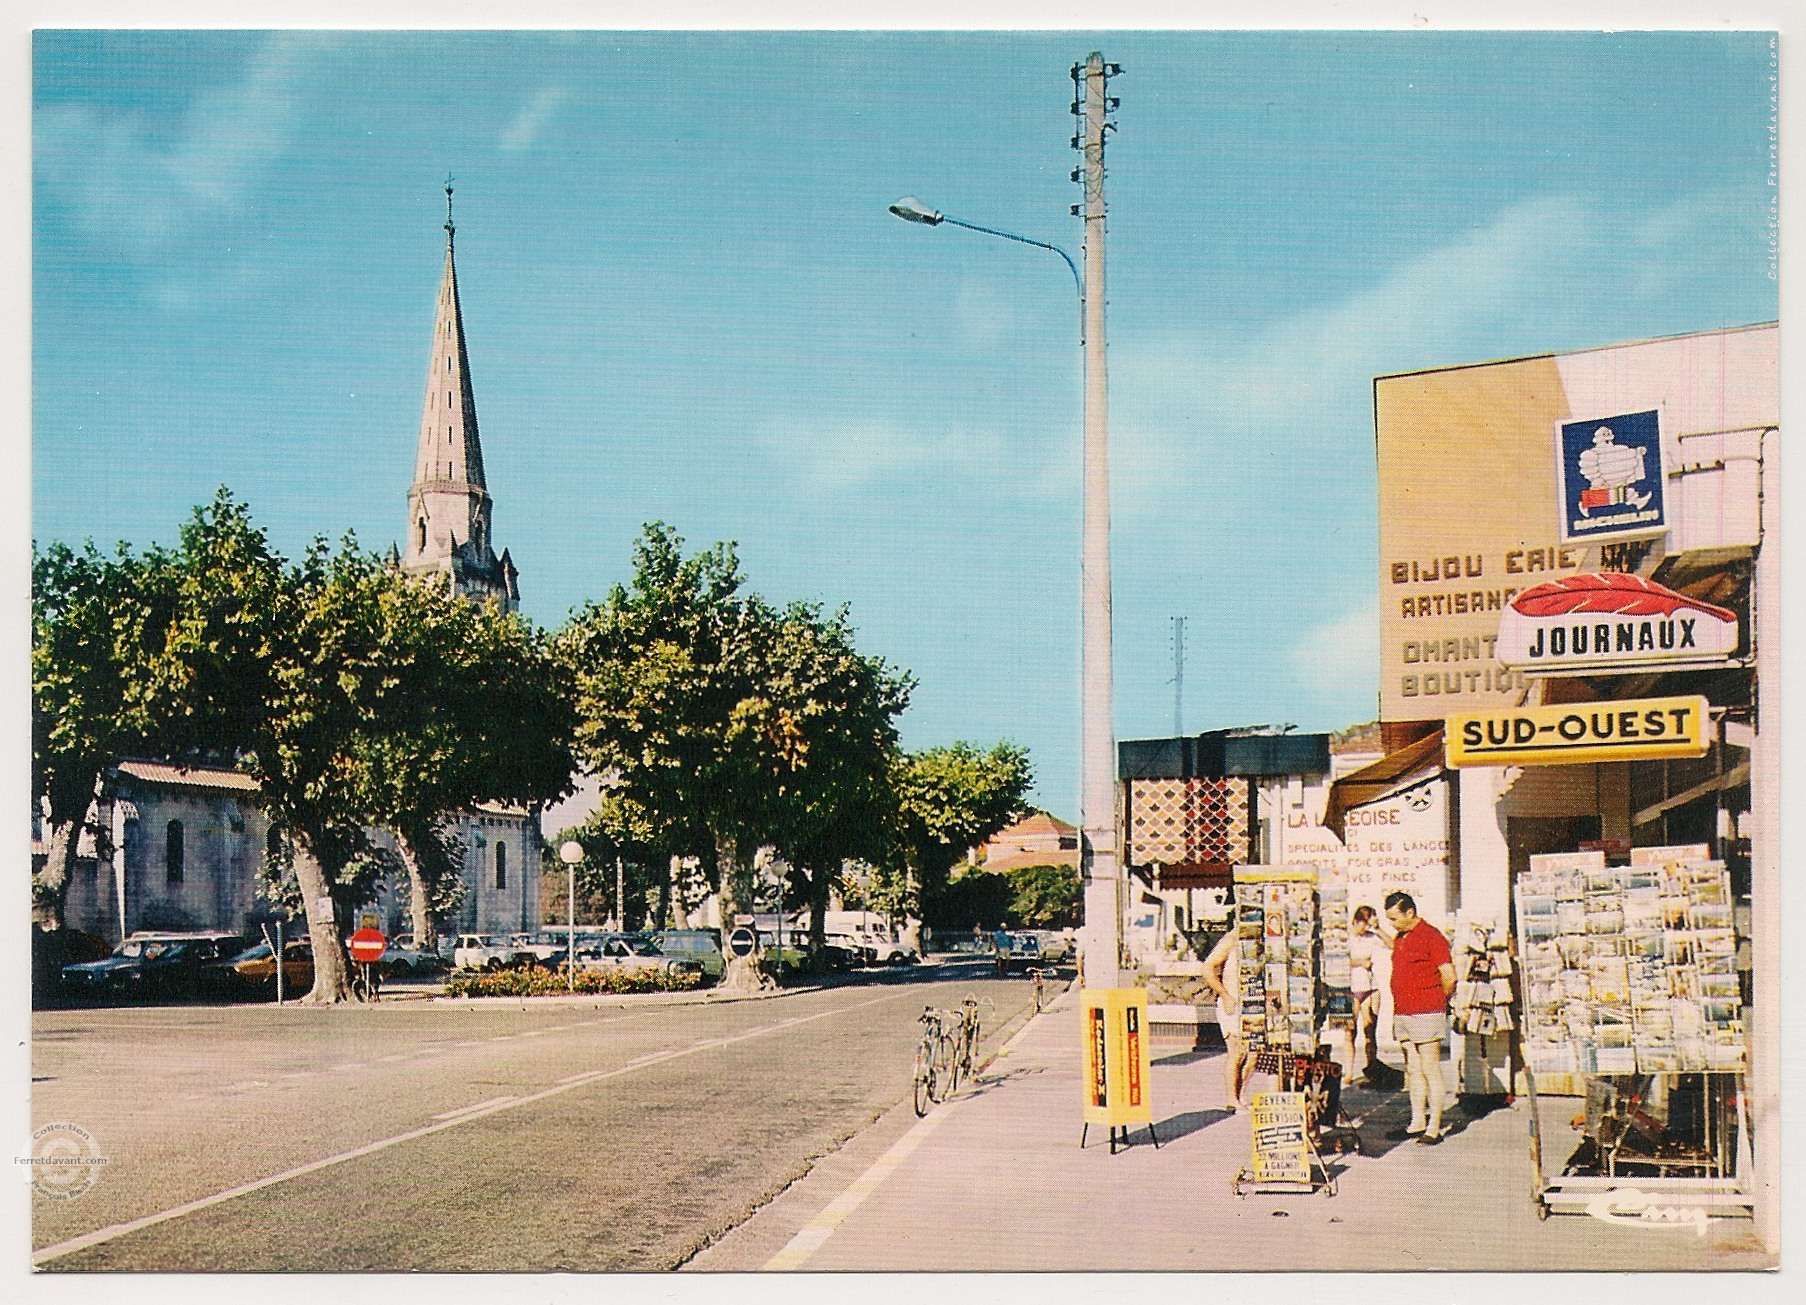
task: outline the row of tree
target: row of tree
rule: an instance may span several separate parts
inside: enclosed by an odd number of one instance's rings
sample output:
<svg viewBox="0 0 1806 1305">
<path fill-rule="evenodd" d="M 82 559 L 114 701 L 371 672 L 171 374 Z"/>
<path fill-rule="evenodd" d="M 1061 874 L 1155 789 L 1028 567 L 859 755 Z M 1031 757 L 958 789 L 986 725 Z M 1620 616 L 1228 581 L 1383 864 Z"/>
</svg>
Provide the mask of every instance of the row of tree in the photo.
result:
<svg viewBox="0 0 1806 1305">
<path fill-rule="evenodd" d="M 317 540 L 297 562 L 280 557 L 244 506 L 223 489 L 181 529 L 178 547 L 104 553 L 56 544 L 33 554 L 33 781 L 47 831 L 48 854 L 33 883 L 40 922 L 59 925 L 83 823 L 121 757 L 146 756 L 235 767 L 255 778 L 273 831 L 265 890 L 305 916 L 316 947 L 315 1001 L 342 1001 L 349 992 L 339 937 L 384 873 L 406 875 L 417 934 L 430 937 L 435 915 L 456 902 L 462 851 L 446 835 L 450 815 L 484 801 L 540 806 L 565 794 L 579 768 L 601 777 L 605 798 L 584 839 L 594 865 L 618 854 L 640 866 L 699 856 L 726 915 L 751 908 L 754 852 L 770 847 L 789 869 L 795 900 L 809 902 L 819 955 L 825 906 L 851 860 L 877 868 L 875 895 L 898 914 L 932 901 L 963 852 L 1020 813 L 1031 778 L 1027 755 L 1011 745 L 900 751 L 895 722 L 910 701 L 911 677 L 856 649 L 848 614 L 805 602 L 777 608 L 748 590 L 731 544 L 685 556 L 681 538 L 661 524 L 648 525 L 635 547 L 632 578 L 549 634 L 495 605 L 467 602 L 360 549 L 349 535 L 336 550 Z M 762 983 L 755 966 L 739 965 L 729 983 Z M 398 859 L 372 836 L 386 830 Z"/>
</svg>

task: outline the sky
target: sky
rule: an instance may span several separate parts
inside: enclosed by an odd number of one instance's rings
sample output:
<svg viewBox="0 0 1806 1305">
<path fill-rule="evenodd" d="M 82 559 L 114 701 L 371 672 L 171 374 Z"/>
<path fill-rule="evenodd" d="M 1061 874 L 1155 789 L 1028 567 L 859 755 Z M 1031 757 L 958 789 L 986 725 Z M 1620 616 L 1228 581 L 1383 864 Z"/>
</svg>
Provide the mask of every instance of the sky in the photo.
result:
<svg viewBox="0 0 1806 1305">
<path fill-rule="evenodd" d="M 771 599 L 847 603 L 862 646 L 917 677 L 903 744 L 1014 741 L 1031 749 L 1040 804 L 1069 819 L 1077 814 L 1081 374 L 1073 280 L 1055 255 L 955 228 L 907 225 L 885 209 L 905 193 L 960 219 L 1080 250 L 1068 67 L 1094 48 L 1124 68 L 1108 155 L 1108 308 L 1117 736 L 1167 736 L 1176 725 L 1172 617 L 1186 617 L 1184 730 L 1264 723 L 1334 730 L 1377 716 L 1377 527 L 1371 383 L 1377 375 L 1770 321 L 1779 315 L 1771 254 L 1770 39 L 1761 33 L 386 33 L 47 31 L 33 48 L 31 535 L 42 541 L 171 541 L 190 509 L 227 484 L 291 555 L 317 534 L 383 548 L 402 537 L 444 241 L 444 177 L 454 175 L 459 278 L 496 535 L 520 567 L 524 613 L 546 627 L 625 577 L 642 523 L 668 521 L 695 547 L 735 540 L 751 587 Z"/>
</svg>

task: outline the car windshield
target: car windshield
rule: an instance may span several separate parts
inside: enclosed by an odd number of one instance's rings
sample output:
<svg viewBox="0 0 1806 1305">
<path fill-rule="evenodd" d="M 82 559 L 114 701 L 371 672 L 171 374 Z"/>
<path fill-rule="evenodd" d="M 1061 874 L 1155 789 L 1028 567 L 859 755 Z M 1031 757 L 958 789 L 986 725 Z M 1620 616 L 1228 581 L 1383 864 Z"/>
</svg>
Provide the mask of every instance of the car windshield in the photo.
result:
<svg viewBox="0 0 1806 1305">
<path fill-rule="evenodd" d="M 128 941 L 121 944 L 114 952 L 115 956 L 125 958 L 136 958 L 143 955 L 146 944 L 142 941 Z"/>
<path fill-rule="evenodd" d="M 657 956 L 662 954 L 657 946 L 648 939 L 636 938 L 629 938 L 622 941 L 626 949 L 634 955 L 645 956 Z"/>
<path fill-rule="evenodd" d="M 240 953 L 233 958 L 235 964 L 267 959 L 272 955 L 272 948 L 267 944 L 258 944 Z"/>
</svg>

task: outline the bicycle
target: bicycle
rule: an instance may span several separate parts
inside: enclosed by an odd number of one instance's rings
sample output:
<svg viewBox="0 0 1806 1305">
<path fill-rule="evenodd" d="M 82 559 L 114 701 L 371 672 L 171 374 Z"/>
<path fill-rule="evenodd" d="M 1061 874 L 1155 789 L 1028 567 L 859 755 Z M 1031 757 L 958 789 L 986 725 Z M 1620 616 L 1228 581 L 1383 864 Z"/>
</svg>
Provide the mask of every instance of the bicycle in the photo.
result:
<svg viewBox="0 0 1806 1305">
<path fill-rule="evenodd" d="M 919 1118 L 927 1113 L 928 1104 L 941 1102 L 949 1092 L 951 1047 L 945 1023 L 945 1012 L 927 1006 L 917 1020 L 923 1027 L 922 1038 L 915 1055 L 913 1101 L 915 1112 Z"/>
<path fill-rule="evenodd" d="M 952 1035 L 954 1043 L 952 1090 L 956 1091 L 961 1077 L 969 1078 L 973 1075 L 977 1048 L 981 1035 L 980 1007 L 993 1006 L 989 998 L 981 999 L 969 993 L 955 1015 L 958 1021 Z"/>
</svg>

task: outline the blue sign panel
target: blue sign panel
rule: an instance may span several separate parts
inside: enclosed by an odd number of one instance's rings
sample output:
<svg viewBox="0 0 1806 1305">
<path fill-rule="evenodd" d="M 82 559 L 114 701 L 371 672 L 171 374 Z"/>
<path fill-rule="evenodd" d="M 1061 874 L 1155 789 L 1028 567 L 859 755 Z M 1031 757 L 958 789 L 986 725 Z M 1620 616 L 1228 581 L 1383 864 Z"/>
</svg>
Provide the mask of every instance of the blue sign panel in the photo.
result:
<svg viewBox="0 0 1806 1305">
<path fill-rule="evenodd" d="M 1560 537 L 1564 543 L 1659 534 L 1667 528 L 1664 501 L 1665 478 L 1657 409 L 1635 413 L 1561 423 L 1558 428 L 1558 487 L 1561 510 Z"/>
</svg>

